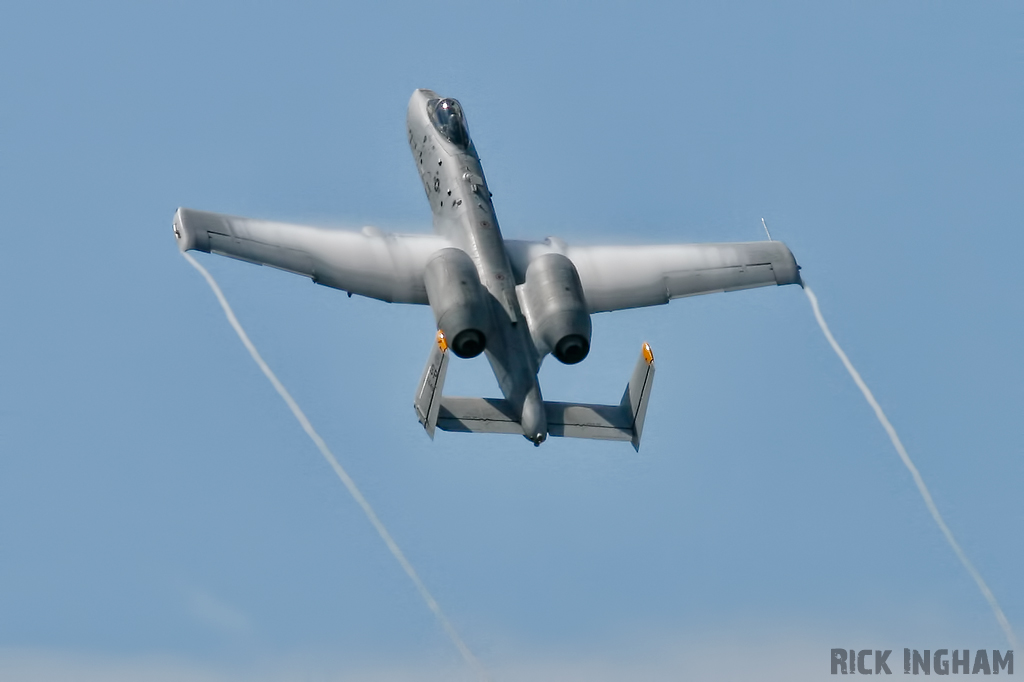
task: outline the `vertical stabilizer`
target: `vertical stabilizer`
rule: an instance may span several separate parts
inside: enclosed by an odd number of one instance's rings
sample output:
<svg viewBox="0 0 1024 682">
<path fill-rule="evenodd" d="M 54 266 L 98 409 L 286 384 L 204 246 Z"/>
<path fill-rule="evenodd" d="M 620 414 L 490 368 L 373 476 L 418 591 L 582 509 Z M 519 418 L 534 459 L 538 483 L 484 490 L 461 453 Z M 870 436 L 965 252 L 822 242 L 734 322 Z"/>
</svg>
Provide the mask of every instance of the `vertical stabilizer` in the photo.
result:
<svg viewBox="0 0 1024 682">
<path fill-rule="evenodd" d="M 433 439 L 439 412 L 448 363 L 448 347 L 444 332 L 438 331 L 437 336 L 426 365 L 415 397 L 414 404 L 418 419 L 425 429 L 429 437 Z"/>
<path fill-rule="evenodd" d="M 632 433 L 631 442 L 638 452 L 654 375 L 655 367 L 652 349 L 646 341 L 642 346 L 641 353 L 625 391 L 621 403 L 621 409 L 629 414 Z"/>
</svg>

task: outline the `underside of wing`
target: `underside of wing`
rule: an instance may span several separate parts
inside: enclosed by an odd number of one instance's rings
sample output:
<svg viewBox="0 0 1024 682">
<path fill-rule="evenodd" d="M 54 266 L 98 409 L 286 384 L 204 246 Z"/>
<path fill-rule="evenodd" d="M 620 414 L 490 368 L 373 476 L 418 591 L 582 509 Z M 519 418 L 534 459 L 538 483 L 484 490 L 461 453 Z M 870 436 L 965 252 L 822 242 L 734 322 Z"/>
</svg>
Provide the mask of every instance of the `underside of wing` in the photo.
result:
<svg viewBox="0 0 1024 682">
<path fill-rule="evenodd" d="M 590 313 L 663 304 L 674 298 L 764 286 L 801 283 L 798 266 L 791 252 L 784 243 L 776 241 L 733 243 L 609 246 L 572 246 L 553 240 L 542 242 L 508 242 L 510 258 L 517 273 L 526 271 L 531 260 L 545 253 L 558 252 L 568 257 L 577 269 Z"/>
<path fill-rule="evenodd" d="M 309 277 L 316 283 L 384 301 L 423 304 L 428 303 L 423 278 L 424 268 L 433 252 L 451 245 L 442 237 L 430 234 L 389 234 L 369 227 L 359 232 L 312 227 L 252 219 L 181 208 L 174 217 L 174 231 L 182 251 L 193 250 L 219 254 L 257 264 L 270 266 Z"/>
</svg>

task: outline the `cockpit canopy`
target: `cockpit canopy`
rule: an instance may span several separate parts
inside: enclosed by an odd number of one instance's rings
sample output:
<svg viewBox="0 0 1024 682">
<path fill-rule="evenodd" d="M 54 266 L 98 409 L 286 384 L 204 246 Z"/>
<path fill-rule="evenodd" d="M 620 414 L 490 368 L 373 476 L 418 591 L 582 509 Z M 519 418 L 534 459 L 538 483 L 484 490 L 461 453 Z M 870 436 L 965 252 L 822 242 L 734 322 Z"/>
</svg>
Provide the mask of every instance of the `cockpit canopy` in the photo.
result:
<svg viewBox="0 0 1024 682">
<path fill-rule="evenodd" d="M 449 98 L 430 100 L 427 105 L 429 117 L 435 128 L 451 143 L 462 149 L 466 149 L 470 142 L 468 130 L 462 108 L 457 100 Z"/>
</svg>

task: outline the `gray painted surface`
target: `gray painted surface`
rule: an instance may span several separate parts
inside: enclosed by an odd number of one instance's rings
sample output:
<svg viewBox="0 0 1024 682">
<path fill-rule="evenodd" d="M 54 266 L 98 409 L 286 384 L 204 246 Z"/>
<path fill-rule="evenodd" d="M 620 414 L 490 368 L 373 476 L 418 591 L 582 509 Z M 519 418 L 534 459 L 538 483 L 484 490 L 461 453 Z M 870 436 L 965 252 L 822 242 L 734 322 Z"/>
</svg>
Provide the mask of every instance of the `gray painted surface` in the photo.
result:
<svg viewBox="0 0 1024 682">
<path fill-rule="evenodd" d="M 772 285 L 801 284 L 799 269 L 791 251 L 779 241 L 737 243 L 634 246 L 573 246 L 553 237 L 540 242 L 506 240 L 502 237 L 486 180 L 460 105 L 429 90 L 416 90 L 410 100 L 407 115 L 408 141 L 432 210 L 434 234 L 390 234 L 368 227 L 359 232 L 291 225 L 180 208 L 174 216 L 174 232 L 181 249 L 215 253 L 304 275 L 323 285 L 388 302 L 431 304 L 441 331 L 454 319 L 459 329 L 478 328 L 486 331 L 486 354 L 505 399 L 439 399 L 424 382 L 446 366 L 447 352 L 432 352 L 414 405 L 431 436 L 434 424 L 443 429 L 458 420 L 452 410 L 503 416 L 483 419 L 505 432 L 520 433 L 538 445 L 548 434 L 587 437 L 587 428 L 615 431 L 621 426 L 597 426 L 600 419 L 617 418 L 614 407 L 545 404 L 537 377 L 543 357 L 554 349 L 560 335 L 576 333 L 589 337 L 587 314 L 663 304 L 674 298 Z M 636 387 L 636 371 L 623 400 L 630 401 L 635 428 L 624 438 L 638 445 L 654 363 L 648 363 L 647 378 Z M 476 270 L 476 277 L 466 277 L 465 269 L 437 261 L 443 248 L 463 251 Z M 557 253 L 569 260 L 542 257 Z M 456 265 L 461 258 L 447 258 Z"/>
</svg>

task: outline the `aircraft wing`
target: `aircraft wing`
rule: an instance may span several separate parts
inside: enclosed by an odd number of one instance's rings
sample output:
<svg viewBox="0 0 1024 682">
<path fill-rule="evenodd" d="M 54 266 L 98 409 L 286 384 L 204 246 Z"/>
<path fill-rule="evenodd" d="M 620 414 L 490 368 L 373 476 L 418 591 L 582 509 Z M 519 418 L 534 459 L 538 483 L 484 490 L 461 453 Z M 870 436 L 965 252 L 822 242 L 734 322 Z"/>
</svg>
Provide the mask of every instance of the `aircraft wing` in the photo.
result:
<svg viewBox="0 0 1024 682">
<path fill-rule="evenodd" d="M 183 208 L 179 208 L 174 217 L 174 229 L 181 251 L 194 250 L 219 254 L 261 265 L 267 265 L 309 277 L 316 283 L 389 302 L 428 304 L 423 275 L 425 266 L 433 252 L 451 245 L 444 237 L 431 234 L 389 234 L 370 227 L 359 232 L 303 226 L 238 217 Z"/>
<path fill-rule="evenodd" d="M 730 243 L 611 246 L 572 246 L 551 238 L 542 242 L 507 242 L 510 259 L 519 280 L 533 258 L 551 252 L 562 253 L 574 263 L 580 277 L 589 312 L 593 313 L 663 304 L 674 298 L 772 285 L 801 284 L 798 265 L 785 243 L 777 241 Z"/>
</svg>

